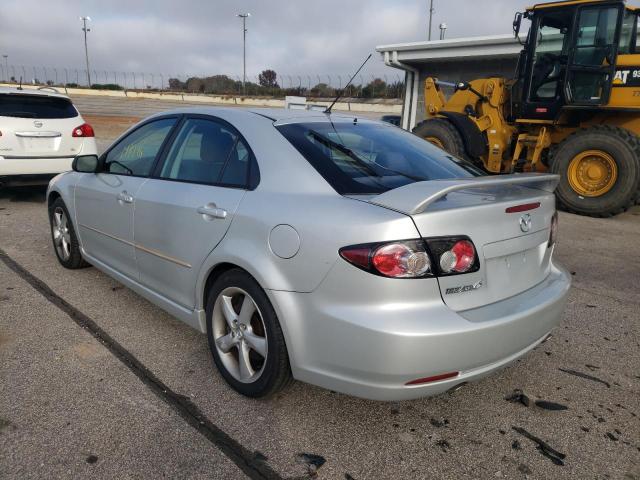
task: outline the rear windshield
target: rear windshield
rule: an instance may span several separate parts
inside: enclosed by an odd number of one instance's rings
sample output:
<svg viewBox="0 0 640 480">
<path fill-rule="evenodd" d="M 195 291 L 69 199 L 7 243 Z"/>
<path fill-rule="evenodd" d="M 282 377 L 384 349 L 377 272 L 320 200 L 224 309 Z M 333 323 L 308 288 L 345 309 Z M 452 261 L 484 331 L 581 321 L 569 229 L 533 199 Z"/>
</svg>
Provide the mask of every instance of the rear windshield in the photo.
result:
<svg viewBox="0 0 640 480">
<path fill-rule="evenodd" d="M 69 100 L 65 98 L 26 94 L 25 95 L 15 94 L 0 94 L 0 116 L 26 118 L 50 119 L 61 118 L 72 118 L 78 116 L 78 112 Z"/>
<path fill-rule="evenodd" d="M 353 194 L 378 194 L 418 181 L 442 179 L 465 178 L 483 175 L 483 172 L 468 162 L 452 156 L 419 137 L 393 126 L 366 122 L 341 122 L 320 122 L 287 124 L 276 127 L 293 146 L 297 149 L 337 192 L 344 195 Z"/>
</svg>

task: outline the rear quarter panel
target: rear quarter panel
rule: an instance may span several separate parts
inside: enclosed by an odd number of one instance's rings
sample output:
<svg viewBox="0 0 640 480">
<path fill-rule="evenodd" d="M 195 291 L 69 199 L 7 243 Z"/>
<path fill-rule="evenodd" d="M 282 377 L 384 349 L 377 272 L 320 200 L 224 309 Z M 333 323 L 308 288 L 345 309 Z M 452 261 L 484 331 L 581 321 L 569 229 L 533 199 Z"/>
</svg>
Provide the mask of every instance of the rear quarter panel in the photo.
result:
<svg viewBox="0 0 640 480">
<path fill-rule="evenodd" d="M 303 292 L 311 292 L 319 285 L 336 261 L 341 261 L 338 252 L 341 247 L 354 244 L 412 238 L 418 238 L 418 231 L 409 217 L 386 209 L 343 197 L 336 193 L 320 194 L 290 194 L 255 190 L 245 196 L 224 239 L 205 261 L 200 272 L 197 305 L 202 307 L 204 285 L 209 274 L 217 265 L 229 262 L 247 270 L 264 289 Z M 291 225 L 296 231 L 300 240 L 299 251 L 291 258 L 281 258 L 274 253 L 270 241 L 270 232 L 278 225 Z"/>
</svg>

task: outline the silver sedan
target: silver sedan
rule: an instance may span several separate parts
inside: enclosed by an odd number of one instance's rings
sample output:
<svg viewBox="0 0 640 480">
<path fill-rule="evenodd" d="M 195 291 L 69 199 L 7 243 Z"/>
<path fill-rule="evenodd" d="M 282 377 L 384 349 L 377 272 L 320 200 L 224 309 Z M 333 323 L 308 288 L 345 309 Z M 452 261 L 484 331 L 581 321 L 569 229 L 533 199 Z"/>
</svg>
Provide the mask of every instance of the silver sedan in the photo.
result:
<svg viewBox="0 0 640 480">
<path fill-rule="evenodd" d="M 283 388 L 293 378 L 351 395 L 380 400 L 410 399 L 445 392 L 509 364 L 538 345 L 559 322 L 570 285 L 569 275 L 552 260 L 557 221 L 553 191 L 559 179 L 554 175 L 524 174 L 489 177 L 471 165 L 390 124 L 347 116 L 300 110 L 189 109 L 175 110 L 147 118 L 126 132 L 101 156 L 77 156 L 72 171 L 58 176 L 49 183 L 48 202 L 53 242 L 58 260 L 65 268 L 95 266 L 207 336 L 213 358 L 222 377 L 237 391 L 251 397 L 267 396 Z"/>
</svg>

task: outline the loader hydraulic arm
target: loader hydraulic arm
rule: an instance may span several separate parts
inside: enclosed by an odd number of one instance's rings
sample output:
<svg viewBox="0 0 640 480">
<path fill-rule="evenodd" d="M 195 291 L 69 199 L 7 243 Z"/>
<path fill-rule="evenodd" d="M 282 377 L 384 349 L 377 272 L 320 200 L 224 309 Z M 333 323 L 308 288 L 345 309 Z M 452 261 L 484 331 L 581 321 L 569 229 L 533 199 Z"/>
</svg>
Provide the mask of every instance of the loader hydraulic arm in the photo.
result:
<svg viewBox="0 0 640 480">
<path fill-rule="evenodd" d="M 505 121 L 503 113 L 504 104 L 509 99 L 509 92 L 504 79 L 499 77 L 479 79 L 468 82 L 447 82 L 430 77 L 425 80 L 425 112 L 428 117 L 447 117 L 447 112 L 464 115 L 471 121 L 486 140 L 486 149 L 479 159 L 483 162 L 486 169 L 491 172 L 498 173 L 504 170 L 510 170 L 510 154 L 508 158 L 509 162 L 503 169 L 504 154 L 509 151 L 511 140 L 515 133 L 515 128 Z M 446 99 L 439 86 L 451 87 L 454 91 L 450 97 Z"/>
</svg>

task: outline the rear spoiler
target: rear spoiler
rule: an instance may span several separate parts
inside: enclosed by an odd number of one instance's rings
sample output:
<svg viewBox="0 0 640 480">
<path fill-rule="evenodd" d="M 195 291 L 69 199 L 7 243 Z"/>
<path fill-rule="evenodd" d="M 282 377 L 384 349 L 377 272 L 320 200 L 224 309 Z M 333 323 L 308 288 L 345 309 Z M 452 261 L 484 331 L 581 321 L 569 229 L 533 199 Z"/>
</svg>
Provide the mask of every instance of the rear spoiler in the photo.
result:
<svg viewBox="0 0 640 480">
<path fill-rule="evenodd" d="M 370 203 L 389 208 L 410 215 L 421 213 L 430 205 L 450 193 L 455 191 L 498 186 L 509 186 L 516 185 L 533 188 L 553 193 L 560 179 L 560 175 L 552 174 L 528 173 L 524 174 L 514 174 L 498 176 L 487 176 L 464 179 L 438 180 L 424 181 L 409 184 L 386 192 L 376 196 L 369 200 Z"/>
</svg>

